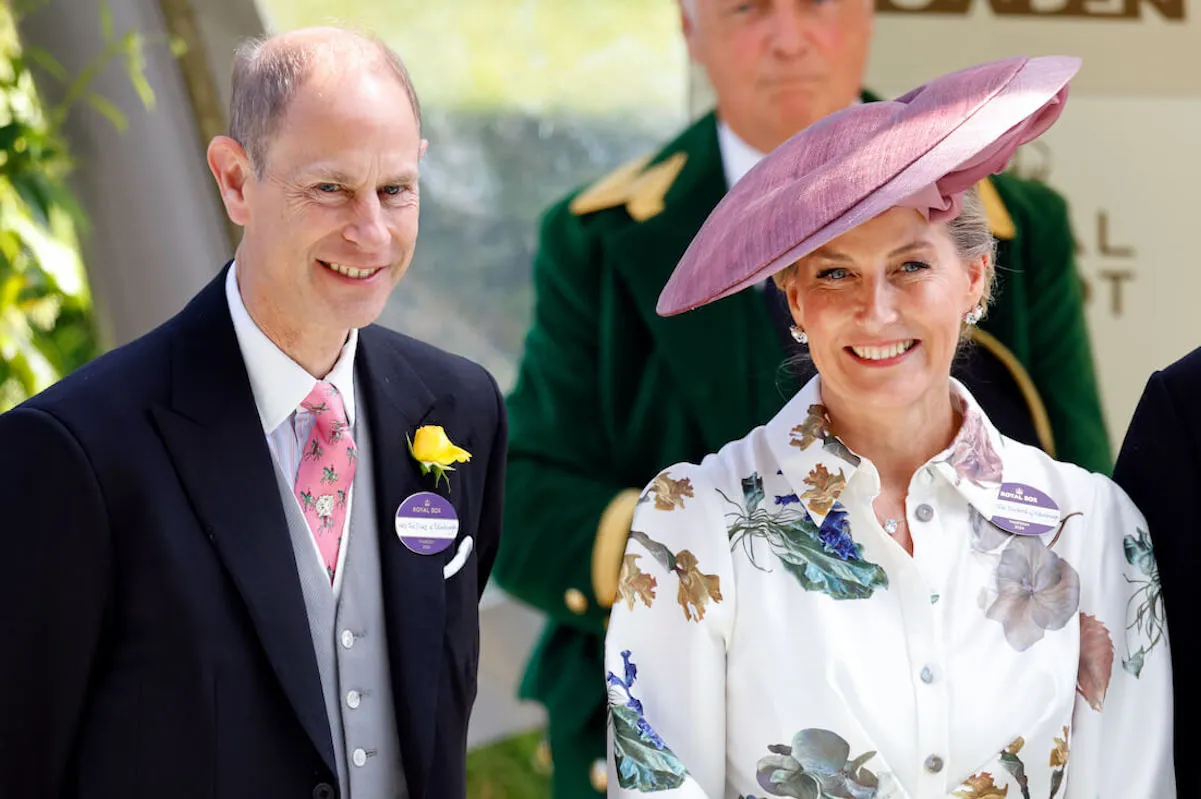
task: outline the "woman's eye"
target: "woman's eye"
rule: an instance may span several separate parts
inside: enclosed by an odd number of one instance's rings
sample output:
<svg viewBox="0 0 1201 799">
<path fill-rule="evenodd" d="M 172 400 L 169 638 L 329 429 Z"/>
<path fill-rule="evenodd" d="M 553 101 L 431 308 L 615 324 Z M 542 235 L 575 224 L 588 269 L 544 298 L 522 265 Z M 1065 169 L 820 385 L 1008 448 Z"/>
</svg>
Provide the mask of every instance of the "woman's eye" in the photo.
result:
<svg viewBox="0 0 1201 799">
<path fill-rule="evenodd" d="M 850 273 L 844 268 L 832 268 L 819 272 L 817 276 L 819 280 L 840 280 L 846 277 Z"/>
<path fill-rule="evenodd" d="M 924 270 L 930 268 L 927 263 L 919 261 L 909 261 L 902 265 L 901 270 L 905 272 L 912 273 Z"/>
</svg>

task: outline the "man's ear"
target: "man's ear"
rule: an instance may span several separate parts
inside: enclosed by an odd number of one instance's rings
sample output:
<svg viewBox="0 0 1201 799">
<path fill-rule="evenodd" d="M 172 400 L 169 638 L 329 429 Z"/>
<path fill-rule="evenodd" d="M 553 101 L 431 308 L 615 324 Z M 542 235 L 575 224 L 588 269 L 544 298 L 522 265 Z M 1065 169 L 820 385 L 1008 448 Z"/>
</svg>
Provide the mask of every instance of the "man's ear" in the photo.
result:
<svg viewBox="0 0 1201 799">
<path fill-rule="evenodd" d="M 228 216 L 232 222 L 240 226 L 245 226 L 250 216 L 246 195 L 247 185 L 255 179 L 253 167 L 243 147 L 233 139 L 224 135 L 213 138 L 207 149 L 207 162 L 216 182 Z"/>
</svg>

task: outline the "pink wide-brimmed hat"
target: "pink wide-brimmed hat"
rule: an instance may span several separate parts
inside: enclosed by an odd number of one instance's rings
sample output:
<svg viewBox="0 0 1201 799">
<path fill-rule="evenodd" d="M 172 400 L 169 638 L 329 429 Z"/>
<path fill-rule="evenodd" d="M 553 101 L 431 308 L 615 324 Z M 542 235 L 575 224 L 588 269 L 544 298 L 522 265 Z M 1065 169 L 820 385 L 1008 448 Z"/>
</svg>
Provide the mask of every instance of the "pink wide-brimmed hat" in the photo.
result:
<svg viewBox="0 0 1201 799">
<path fill-rule="evenodd" d="M 962 193 L 986 176 L 1004 171 L 1017 147 L 1038 137 L 1059 117 L 1066 99 L 1068 83 L 1081 66 L 1078 57 L 1053 56 L 999 60 L 940 77 L 891 101 L 859 104 L 831 115 L 788 139 L 748 172 L 713 210 L 681 259 L 659 297 L 656 311 L 663 316 L 675 315 L 729 295 L 758 282 L 894 206 L 914 207 L 933 221 L 952 219 L 960 213 Z"/>
</svg>

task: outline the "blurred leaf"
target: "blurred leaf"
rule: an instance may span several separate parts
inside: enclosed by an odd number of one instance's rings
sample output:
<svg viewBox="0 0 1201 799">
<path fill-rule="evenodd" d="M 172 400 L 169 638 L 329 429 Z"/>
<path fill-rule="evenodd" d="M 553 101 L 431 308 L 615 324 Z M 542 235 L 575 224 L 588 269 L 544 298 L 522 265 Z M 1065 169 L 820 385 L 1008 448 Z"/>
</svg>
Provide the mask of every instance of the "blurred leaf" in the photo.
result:
<svg viewBox="0 0 1201 799">
<path fill-rule="evenodd" d="M 129 80 L 138 94 L 144 106 L 148 109 L 153 109 L 155 105 L 155 95 L 145 75 L 146 64 L 144 46 L 144 38 L 138 30 L 130 30 L 124 38 L 122 51 L 125 57 L 125 65 Z"/>
<path fill-rule="evenodd" d="M 83 98 L 85 102 L 106 117 L 119 132 L 125 132 L 128 127 L 128 122 L 124 114 L 111 102 L 102 96 L 94 92 L 89 92 Z"/>
<path fill-rule="evenodd" d="M 112 60 L 124 56 L 128 63 L 141 66 L 139 37 L 105 42 L 105 50 L 78 74 L 72 75 L 50 53 L 35 47 L 21 49 L 12 14 L 27 13 L 42 1 L 11 6 L 0 2 L 0 413 L 95 357 L 97 348 L 90 296 L 78 247 L 78 231 L 87 229 L 87 219 L 66 182 L 72 163 L 60 126 L 74 103 L 81 100 L 95 108 L 121 130 L 127 122 L 111 102 L 88 88 L 96 74 Z M 30 70 L 35 68 L 67 86 L 64 102 L 49 111 L 42 105 Z M 101 4 L 101 33 L 112 39 L 111 10 Z"/>
<path fill-rule="evenodd" d="M 67 70 L 56 58 L 43 48 L 27 44 L 24 48 L 24 55 L 32 62 L 36 64 L 57 80 L 65 83 L 70 81 L 70 74 Z"/>
<path fill-rule="evenodd" d="M 172 36 L 169 40 L 169 47 L 173 56 L 179 58 L 187 54 L 188 50 L 188 46 L 186 40 L 178 36 Z"/>
<path fill-rule="evenodd" d="M 98 0 L 99 14 L 101 33 L 104 41 L 109 43 L 113 38 L 113 33 L 114 29 L 112 12 L 111 8 L 106 0 Z"/>
</svg>

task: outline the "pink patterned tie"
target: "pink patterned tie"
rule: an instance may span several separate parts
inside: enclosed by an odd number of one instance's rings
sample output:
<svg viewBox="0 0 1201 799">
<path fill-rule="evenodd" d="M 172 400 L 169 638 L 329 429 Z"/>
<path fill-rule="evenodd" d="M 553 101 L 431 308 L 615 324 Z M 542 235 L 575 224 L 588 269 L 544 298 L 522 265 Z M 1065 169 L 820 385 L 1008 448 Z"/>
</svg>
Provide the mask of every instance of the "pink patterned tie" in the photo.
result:
<svg viewBox="0 0 1201 799">
<path fill-rule="evenodd" d="M 318 381 L 301 406 L 313 414 L 315 422 L 303 450 L 295 485 L 295 492 L 311 531 L 316 541 L 332 585 L 342 538 L 349 491 L 352 484 L 357 461 L 357 450 L 349 432 L 344 406 L 338 391 L 332 384 Z"/>
</svg>

